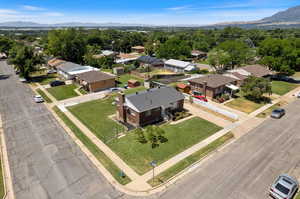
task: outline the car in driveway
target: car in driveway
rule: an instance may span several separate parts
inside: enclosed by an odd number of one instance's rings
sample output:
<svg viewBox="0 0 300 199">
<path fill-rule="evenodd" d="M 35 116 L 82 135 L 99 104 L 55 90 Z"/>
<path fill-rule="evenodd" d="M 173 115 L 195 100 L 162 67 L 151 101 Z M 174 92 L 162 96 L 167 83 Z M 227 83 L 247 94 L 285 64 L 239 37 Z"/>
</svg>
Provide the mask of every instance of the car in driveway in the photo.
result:
<svg viewBox="0 0 300 199">
<path fill-rule="evenodd" d="M 43 96 L 37 95 L 35 96 L 34 97 L 34 101 L 37 103 L 43 103 L 44 101 L 45 100 L 41 97 Z"/>
<path fill-rule="evenodd" d="M 280 175 L 272 185 L 269 191 L 269 195 L 274 198 L 277 199 L 293 199 L 298 190 L 299 186 L 299 184 L 297 180 L 290 176 L 286 174 L 282 174 L 284 175 Z"/>
<path fill-rule="evenodd" d="M 201 100 L 201 101 L 208 102 L 207 98 L 205 96 L 201 95 L 193 95 L 194 98 Z"/>
<path fill-rule="evenodd" d="M 285 115 L 285 110 L 281 108 L 276 108 L 278 109 L 274 109 L 271 114 L 271 117 L 277 119 L 278 119 Z"/>
<path fill-rule="evenodd" d="M 111 91 L 109 92 L 115 92 L 122 91 L 122 89 L 120 88 L 115 87 L 113 88 L 108 89 Z"/>
<path fill-rule="evenodd" d="M 50 86 L 53 87 L 55 87 L 65 85 L 65 82 L 63 81 L 56 80 L 51 82 L 50 81 Z"/>
</svg>

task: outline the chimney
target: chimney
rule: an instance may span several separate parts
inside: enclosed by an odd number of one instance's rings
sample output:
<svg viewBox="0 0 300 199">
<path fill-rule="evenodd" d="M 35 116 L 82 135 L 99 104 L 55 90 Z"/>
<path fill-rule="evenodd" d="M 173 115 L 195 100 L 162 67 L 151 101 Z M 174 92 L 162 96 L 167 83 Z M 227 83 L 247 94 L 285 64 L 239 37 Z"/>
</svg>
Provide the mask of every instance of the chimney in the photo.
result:
<svg viewBox="0 0 300 199">
<path fill-rule="evenodd" d="M 122 105 L 125 103 L 125 96 L 124 92 L 119 92 L 118 94 L 119 104 Z"/>
<path fill-rule="evenodd" d="M 203 84 L 203 90 L 205 98 L 207 97 L 206 93 L 207 89 L 207 81 L 204 81 Z"/>
</svg>

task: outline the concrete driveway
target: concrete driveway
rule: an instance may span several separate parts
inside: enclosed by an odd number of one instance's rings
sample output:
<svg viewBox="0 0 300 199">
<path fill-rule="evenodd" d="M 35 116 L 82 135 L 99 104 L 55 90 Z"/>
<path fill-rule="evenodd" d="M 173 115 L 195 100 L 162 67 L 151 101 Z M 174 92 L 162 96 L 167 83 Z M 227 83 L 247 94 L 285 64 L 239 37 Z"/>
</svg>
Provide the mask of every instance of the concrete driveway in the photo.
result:
<svg viewBox="0 0 300 199">
<path fill-rule="evenodd" d="M 19 82 L 17 77 L 13 75 L 13 71 L 5 62 L 0 61 L 0 73 L 10 75 L 10 78 L 0 80 L 0 112 L 3 122 L 3 128 L 7 144 L 10 167 L 16 199 L 84 199 L 117 198 L 123 195 L 117 191 L 110 185 L 62 128 L 58 124 L 52 115 L 43 104 L 35 104 L 32 99 L 33 93 L 28 86 Z"/>
</svg>

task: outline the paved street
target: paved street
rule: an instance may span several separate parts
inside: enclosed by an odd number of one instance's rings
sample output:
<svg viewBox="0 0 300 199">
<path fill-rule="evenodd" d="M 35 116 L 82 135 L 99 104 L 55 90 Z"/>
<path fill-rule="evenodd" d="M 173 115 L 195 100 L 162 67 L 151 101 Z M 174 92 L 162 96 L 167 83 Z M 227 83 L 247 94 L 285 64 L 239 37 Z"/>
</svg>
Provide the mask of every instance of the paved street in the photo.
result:
<svg viewBox="0 0 300 199">
<path fill-rule="evenodd" d="M 8 79 L 0 79 L 0 112 L 3 122 L 3 127 L 6 137 L 6 141 L 8 149 L 8 153 L 16 199 L 80 199 L 119 198 L 122 194 L 115 190 L 95 168 L 85 155 L 79 149 L 58 124 L 43 104 L 35 104 L 32 99 L 33 93 L 28 87 L 19 82 L 17 77 L 13 74 L 13 70 L 7 66 L 5 62 L 0 62 L 0 73 L 12 75 Z"/>
<path fill-rule="evenodd" d="M 218 153 L 207 161 L 203 162 L 203 164 L 193 172 L 181 180 L 175 185 L 171 186 L 169 190 L 160 194 L 160 198 L 167 199 L 183 199 L 181 198 L 190 199 L 263 199 L 268 198 L 267 193 L 269 187 L 275 178 L 280 174 L 287 173 L 296 177 L 300 178 L 300 116 L 299 112 L 300 108 L 300 100 L 299 100 L 288 106 L 286 116 L 279 120 L 269 119 L 265 122 L 233 144 L 227 147 L 223 151 Z"/>
</svg>

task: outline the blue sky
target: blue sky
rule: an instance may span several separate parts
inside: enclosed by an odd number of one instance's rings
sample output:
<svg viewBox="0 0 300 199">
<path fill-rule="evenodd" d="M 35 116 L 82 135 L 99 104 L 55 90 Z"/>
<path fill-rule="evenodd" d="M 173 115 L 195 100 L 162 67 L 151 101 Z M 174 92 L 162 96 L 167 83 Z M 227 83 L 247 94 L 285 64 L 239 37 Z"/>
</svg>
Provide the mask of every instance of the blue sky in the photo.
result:
<svg viewBox="0 0 300 199">
<path fill-rule="evenodd" d="M 199 25 L 223 22 L 257 20 L 293 6 L 300 5 L 300 0 L 0 0 L 0 22 L 11 21 L 31 21 L 43 23 L 79 22 L 96 22 L 100 23 L 105 22 L 137 23 L 142 24 L 172 25 L 175 24 L 199 24 Z"/>
</svg>

